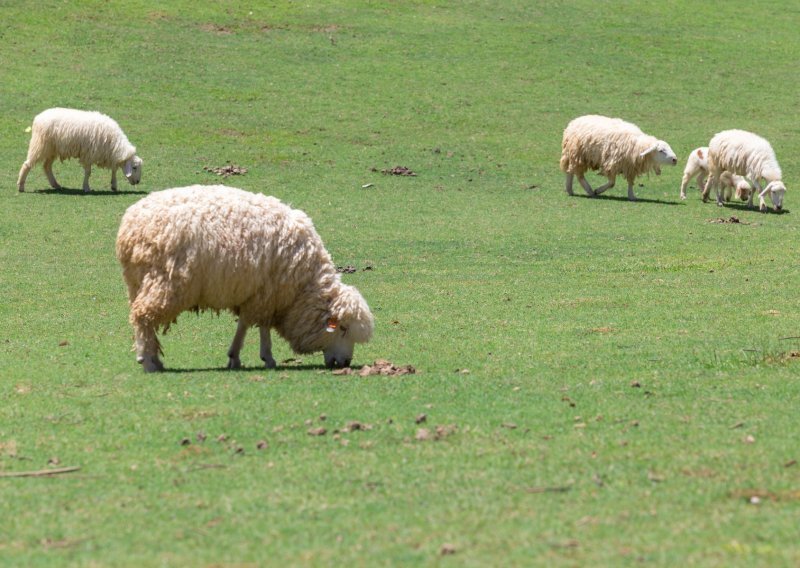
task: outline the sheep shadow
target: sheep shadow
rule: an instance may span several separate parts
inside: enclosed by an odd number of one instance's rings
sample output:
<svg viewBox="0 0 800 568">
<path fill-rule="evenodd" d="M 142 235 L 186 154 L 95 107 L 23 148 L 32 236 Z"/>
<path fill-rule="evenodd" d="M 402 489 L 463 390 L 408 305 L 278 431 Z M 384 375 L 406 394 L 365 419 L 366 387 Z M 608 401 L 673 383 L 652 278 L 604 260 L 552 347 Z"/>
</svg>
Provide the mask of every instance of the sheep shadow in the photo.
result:
<svg viewBox="0 0 800 568">
<path fill-rule="evenodd" d="M 108 190 L 98 190 L 92 189 L 89 193 L 85 192 L 81 189 L 62 188 L 58 189 L 53 189 L 51 188 L 35 190 L 30 193 L 42 195 L 63 195 L 86 196 L 100 196 L 133 195 L 145 195 L 149 192 L 136 190 L 120 190 L 116 191 Z"/>
<path fill-rule="evenodd" d="M 634 201 L 632 202 L 628 200 L 627 195 L 623 196 L 609 195 L 603 194 L 594 196 L 590 196 L 585 194 L 580 194 L 576 193 L 573 197 L 595 200 L 605 200 L 620 201 L 630 203 L 650 203 L 655 204 L 676 206 L 677 205 L 684 205 L 683 201 L 668 201 L 651 198 L 639 197 Z"/>
<path fill-rule="evenodd" d="M 764 213 L 774 215 L 780 215 L 787 214 L 791 211 L 785 208 L 779 211 L 775 211 L 771 206 L 766 211 L 762 212 L 756 206 L 752 208 L 748 207 L 746 203 L 725 202 L 723 207 L 717 207 L 717 211 L 723 211 L 727 209 L 732 209 L 738 211 L 756 213 Z M 716 205 L 715 201 L 709 201 L 709 205 Z"/>
<path fill-rule="evenodd" d="M 172 368 L 166 367 L 162 373 L 175 373 L 180 374 L 202 372 L 214 372 L 230 374 L 246 372 L 260 372 L 271 373 L 289 371 L 305 371 L 318 370 L 331 371 L 322 364 L 279 365 L 276 368 L 268 369 L 262 365 L 250 366 L 243 366 L 238 369 L 230 369 L 225 366 L 217 367 L 195 368 Z"/>
</svg>

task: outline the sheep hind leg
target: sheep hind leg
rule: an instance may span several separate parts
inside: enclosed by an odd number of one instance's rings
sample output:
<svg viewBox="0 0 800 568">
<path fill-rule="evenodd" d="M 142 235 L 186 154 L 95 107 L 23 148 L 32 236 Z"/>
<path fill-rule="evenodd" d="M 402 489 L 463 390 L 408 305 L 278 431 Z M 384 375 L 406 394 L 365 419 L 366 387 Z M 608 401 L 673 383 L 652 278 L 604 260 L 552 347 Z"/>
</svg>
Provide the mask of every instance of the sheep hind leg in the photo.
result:
<svg viewBox="0 0 800 568">
<path fill-rule="evenodd" d="M 595 195 L 599 195 L 609 189 L 613 188 L 615 185 L 615 176 L 609 176 L 607 183 L 599 187 L 594 189 Z"/>
<path fill-rule="evenodd" d="M 631 201 L 637 201 L 637 199 L 634 193 L 633 188 L 634 183 L 630 180 L 628 183 L 628 200 Z"/>
<path fill-rule="evenodd" d="M 273 369 L 276 367 L 276 362 L 272 355 L 271 348 L 270 326 L 266 325 L 259 326 L 260 336 L 260 356 L 265 365 L 266 368 Z"/>
<path fill-rule="evenodd" d="M 32 167 L 32 165 L 27 159 L 23 164 L 20 170 L 17 183 L 19 192 L 24 192 L 24 188 L 26 179 Z"/>
<path fill-rule="evenodd" d="M 240 352 L 244 342 L 248 327 L 240 317 L 237 325 L 237 329 L 230 347 L 227 354 L 228 354 L 229 360 L 227 366 L 228 369 L 240 369 L 241 367 Z"/>
<path fill-rule="evenodd" d="M 89 179 L 91 172 L 91 166 L 92 165 L 88 164 L 83 165 L 84 170 L 83 191 L 86 193 L 90 192 Z"/>
<path fill-rule="evenodd" d="M 586 180 L 584 176 L 580 175 L 578 178 L 581 185 L 584 189 L 588 196 L 593 197 L 595 196 L 595 193 L 588 181 Z"/>
<path fill-rule="evenodd" d="M 52 168 L 52 166 L 55 158 L 51 158 L 44 162 L 43 167 L 49 183 L 52 188 L 56 190 L 60 190 L 62 188 L 55 178 Z"/>
<path fill-rule="evenodd" d="M 571 196 L 575 195 L 574 194 L 573 189 L 573 182 L 574 174 L 568 173 L 566 175 L 566 185 L 565 189 L 567 194 Z"/>
<path fill-rule="evenodd" d="M 118 188 L 117 187 L 117 168 L 115 165 L 113 168 L 112 166 L 111 186 L 111 190 L 116 192 Z"/>
</svg>

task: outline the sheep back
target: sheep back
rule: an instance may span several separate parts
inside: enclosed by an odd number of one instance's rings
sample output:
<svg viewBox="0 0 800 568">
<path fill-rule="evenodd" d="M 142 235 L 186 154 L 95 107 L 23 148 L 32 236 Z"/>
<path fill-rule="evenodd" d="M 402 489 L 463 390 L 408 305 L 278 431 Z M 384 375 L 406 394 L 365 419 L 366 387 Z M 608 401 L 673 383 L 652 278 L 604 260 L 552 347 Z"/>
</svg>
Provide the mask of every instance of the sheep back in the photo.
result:
<svg viewBox="0 0 800 568">
<path fill-rule="evenodd" d="M 727 171 L 741 176 L 745 176 L 753 182 L 763 178 L 769 181 L 781 180 L 782 174 L 774 150 L 767 140 L 751 132 L 733 129 L 720 132 L 713 137 L 709 144 L 709 169 L 716 173 Z"/>
<path fill-rule="evenodd" d="M 648 156 L 639 156 L 658 141 L 655 137 L 644 134 L 638 126 L 620 119 L 596 115 L 585 115 L 572 120 L 565 129 L 562 141 L 562 155 L 560 163 L 561 168 L 565 173 L 583 176 L 587 170 L 595 170 L 608 177 L 621 175 L 631 182 L 639 175 L 658 169 L 654 161 Z"/>
<path fill-rule="evenodd" d="M 136 155 L 136 149 L 130 142 L 116 121 L 104 114 L 98 112 L 61 108 L 51 108 L 40 113 L 34 118 L 28 156 L 28 161 L 32 164 L 50 158 L 58 158 L 62 161 L 75 157 L 83 164 L 95 165 L 111 169 Z"/>
</svg>

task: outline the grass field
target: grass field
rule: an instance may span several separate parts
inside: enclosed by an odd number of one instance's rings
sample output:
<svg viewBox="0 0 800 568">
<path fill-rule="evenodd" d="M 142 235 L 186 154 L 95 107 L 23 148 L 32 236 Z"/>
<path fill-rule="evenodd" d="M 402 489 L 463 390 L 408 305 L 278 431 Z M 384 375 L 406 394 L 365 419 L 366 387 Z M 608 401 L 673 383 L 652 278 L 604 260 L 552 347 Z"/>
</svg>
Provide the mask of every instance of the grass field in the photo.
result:
<svg viewBox="0 0 800 568">
<path fill-rule="evenodd" d="M 0 3 L 0 164 L 0 474 L 80 466 L 75 472 L 43 477 L 0 477 L 0 557 L 4 566 L 242 566 L 286 565 L 621 566 L 630 565 L 775 566 L 800 564 L 800 453 L 796 407 L 800 390 L 800 273 L 797 269 L 800 131 L 796 118 L 800 7 L 787 2 L 640 2 L 428 0 L 240 3 L 144 2 Z M 323 368 L 321 354 L 296 358 L 281 339 L 275 340 L 276 371 L 260 369 L 256 333 L 245 343 L 242 372 L 223 371 L 235 323 L 231 315 L 184 315 L 163 339 L 167 373 L 145 376 L 134 360 L 125 289 L 113 251 L 122 212 L 149 190 L 222 180 L 202 169 L 230 162 L 249 170 L 223 183 L 276 196 L 310 214 L 336 263 L 360 269 L 342 277 L 365 295 L 377 319 L 374 340 L 355 349 L 354 367 L 382 358 L 417 367 L 416 375 L 393 377 L 338 376 Z M 118 120 L 145 161 L 142 185 L 110 193 L 108 171 L 94 170 L 91 195 L 80 193 L 82 170 L 75 161 L 54 166 L 65 191 L 50 191 L 40 165 L 31 172 L 24 195 L 15 190 L 34 114 L 53 105 L 101 110 Z M 640 181 L 639 202 L 629 203 L 620 184 L 601 198 L 567 197 L 558 165 L 562 129 L 571 118 L 590 112 L 625 117 L 673 146 L 680 165 Z M 727 127 L 753 130 L 773 142 L 788 188 L 784 215 L 703 204 L 694 188 L 684 203 L 677 196 L 687 153 Z M 417 177 L 385 176 L 379 171 L 402 164 Z M 372 428 L 344 432 L 350 420 Z M 736 215 L 740 224 L 708 222 Z"/>
</svg>

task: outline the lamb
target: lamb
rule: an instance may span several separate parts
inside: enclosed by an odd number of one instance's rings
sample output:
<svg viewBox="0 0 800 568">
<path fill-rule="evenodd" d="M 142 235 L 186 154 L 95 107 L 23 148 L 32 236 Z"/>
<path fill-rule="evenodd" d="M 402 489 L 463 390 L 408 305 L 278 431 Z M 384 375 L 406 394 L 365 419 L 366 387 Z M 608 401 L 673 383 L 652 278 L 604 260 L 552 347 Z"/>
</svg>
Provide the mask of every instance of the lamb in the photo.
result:
<svg viewBox="0 0 800 568">
<path fill-rule="evenodd" d="M 773 149 L 767 140 L 751 132 L 740 130 L 726 130 L 716 134 L 709 143 L 708 164 L 709 180 L 703 193 L 703 200 L 707 200 L 712 187 L 716 189 L 717 205 L 722 206 L 719 183 L 722 172 L 726 171 L 743 176 L 753 185 L 754 191 L 749 195 L 748 206 L 753 208 L 753 197 L 757 192 L 759 199 L 759 209 L 766 212 L 767 206 L 764 197 L 768 192 L 776 212 L 782 209 L 786 188 L 782 180 L 782 173 Z M 761 179 L 768 182 L 762 191 Z"/>
<path fill-rule="evenodd" d="M 691 180 L 697 175 L 698 188 L 702 191 L 705 189 L 706 179 L 708 172 L 708 147 L 702 147 L 694 149 L 690 154 L 685 167 L 680 190 L 680 198 L 685 201 L 686 197 L 685 190 Z M 734 190 L 736 197 L 742 201 L 746 201 L 749 197 L 752 187 L 744 177 L 736 175 L 726 171 L 721 174 L 720 181 L 724 190 L 725 201 L 730 201 Z"/>
<path fill-rule="evenodd" d="M 572 120 L 567 126 L 564 132 L 562 142 L 561 170 L 566 174 L 566 193 L 572 195 L 573 176 L 577 175 L 581 185 L 590 197 L 598 195 L 610 188 L 614 187 L 617 175 L 623 175 L 628 183 L 628 200 L 636 201 L 633 191 L 633 184 L 637 176 L 653 171 L 660 176 L 660 166 L 667 164 L 674 165 L 678 163 L 675 154 L 667 143 L 645 134 L 635 125 L 620 119 L 596 115 L 585 115 Z M 595 170 L 608 178 L 608 182 L 593 190 L 584 175 L 587 170 Z"/>
<path fill-rule="evenodd" d="M 254 325 L 260 327 L 260 355 L 267 369 L 277 366 L 271 350 L 270 329 L 274 327 L 298 354 L 323 350 L 326 367 L 345 367 L 350 365 L 355 343 L 365 343 L 373 336 L 373 317 L 365 300 L 355 288 L 342 283 L 333 263 L 309 217 L 274 198 L 229 187 L 195 185 L 155 192 L 130 206 L 123 216 L 116 242 L 116 255 L 122 267 L 130 304 L 130 321 L 134 329 L 136 358 L 146 372 L 164 370 L 158 354 L 162 353 L 156 333 L 160 327 L 165 333 L 181 312 L 189 310 L 228 310 L 238 316 L 238 326 L 228 352 L 228 369 L 241 368 L 240 353 L 247 330 Z"/>
<path fill-rule="evenodd" d="M 53 189 L 62 189 L 53 174 L 52 165 L 56 157 L 62 161 L 77 157 L 84 169 L 83 192 L 90 192 L 89 181 L 92 164 L 112 170 L 111 189 L 117 191 L 116 169 L 122 168 L 124 174 L 132 185 L 138 184 L 141 179 L 143 161 L 136 154 L 136 149 L 130 142 L 117 123 L 109 117 L 98 112 L 61 108 L 52 108 L 42 112 L 35 117 L 31 129 L 31 137 L 27 157 L 20 170 L 17 184 L 19 192 L 24 192 L 26 178 L 32 167 L 41 161 L 49 182 Z"/>
</svg>

